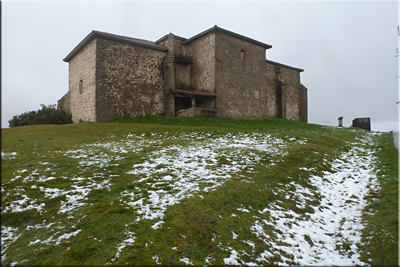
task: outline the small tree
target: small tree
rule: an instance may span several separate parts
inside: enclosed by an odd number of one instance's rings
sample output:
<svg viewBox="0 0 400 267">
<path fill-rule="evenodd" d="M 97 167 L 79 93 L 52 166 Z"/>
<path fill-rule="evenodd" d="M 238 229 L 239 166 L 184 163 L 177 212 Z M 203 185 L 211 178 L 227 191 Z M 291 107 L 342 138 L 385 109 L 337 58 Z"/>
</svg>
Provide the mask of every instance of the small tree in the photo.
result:
<svg viewBox="0 0 400 267">
<path fill-rule="evenodd" d="M 13 127 L 26 125 L 45 124 L 63 124 L 72 123 L 71 118 L 71 114 L 67 114 L 65 111 L 57 110 L 55 104 L 51 105 L 47 105 L 41 104 L 41 109 L 37 111 L 31 111 L 23 113 L 17 116 L 14 116 L 12 120 L 9 120 L 9 127 Z"/>
</svg>

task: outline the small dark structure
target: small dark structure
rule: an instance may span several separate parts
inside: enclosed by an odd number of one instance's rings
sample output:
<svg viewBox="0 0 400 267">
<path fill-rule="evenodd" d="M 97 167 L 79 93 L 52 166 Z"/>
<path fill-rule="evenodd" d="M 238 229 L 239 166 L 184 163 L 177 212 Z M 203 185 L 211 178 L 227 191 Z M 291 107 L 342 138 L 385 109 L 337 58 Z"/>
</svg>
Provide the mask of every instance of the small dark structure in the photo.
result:
<svg viewBox="0 0 400 267">
<path fill-rule="evenodd" d="M 343 117 L 339 117 L 338 120 L 338 126 L 341 127 L 343 126 Z"/>
<path fill-rule="evenodd" d="M 352 127 L 356 127 L 370 131 L 371 131 L 371 129 L 370 118 L 357 118 L 352 121 Z"/>
</svg>

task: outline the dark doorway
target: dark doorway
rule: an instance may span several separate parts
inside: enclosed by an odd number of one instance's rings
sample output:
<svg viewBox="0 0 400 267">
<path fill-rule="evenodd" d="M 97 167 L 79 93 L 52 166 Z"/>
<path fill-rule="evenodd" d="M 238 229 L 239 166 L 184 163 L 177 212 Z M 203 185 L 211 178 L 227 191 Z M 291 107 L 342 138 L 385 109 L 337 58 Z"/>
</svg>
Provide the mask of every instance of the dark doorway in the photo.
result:
<svg viewBox="0 0 400 267">
<path fill-rule="evenodd" d="M 191 97 L 175 97 L 175 113 L 181 110 L 184 110 L 192 107 L 191 102 Z"/>
<path fill-rule="evenodd" d="M 282 85 L 281 83 L 278 83 L 276 87 L 276 92 L 275 90 L 276 98 L 276 103 L 275 107 L 276 109 L 275 111 L 276 115 L 274 115 L 278 118 L 282 118 Z"/>
</svg>

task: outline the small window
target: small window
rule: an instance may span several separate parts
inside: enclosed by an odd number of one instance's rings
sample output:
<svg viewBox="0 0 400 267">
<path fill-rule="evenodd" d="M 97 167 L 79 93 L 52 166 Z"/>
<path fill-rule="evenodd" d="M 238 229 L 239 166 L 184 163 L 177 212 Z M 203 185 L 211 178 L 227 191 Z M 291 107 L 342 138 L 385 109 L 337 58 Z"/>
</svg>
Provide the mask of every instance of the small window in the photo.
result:
<svg viewBox="0 0 400 267">
<path fill-rule="evenodd" d="M 241 50 L 241 59 L 244 63 L 245 59 L 245 50 Z"/>
<path fill-rule="evenodd" d="M 82 94 L 83 90 L 83 82 L 82 78 L 79 82 L 79 93 Z"/>
</svg>

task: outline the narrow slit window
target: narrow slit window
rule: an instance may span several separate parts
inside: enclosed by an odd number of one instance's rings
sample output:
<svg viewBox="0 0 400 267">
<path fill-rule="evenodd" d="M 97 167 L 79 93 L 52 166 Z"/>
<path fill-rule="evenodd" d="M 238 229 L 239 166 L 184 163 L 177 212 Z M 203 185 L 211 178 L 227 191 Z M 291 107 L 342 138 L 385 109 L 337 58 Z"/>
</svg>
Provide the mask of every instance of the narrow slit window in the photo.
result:
<svg viewBox="0 0 400 267">
<path fill-rule="evenodd" d="M 241 50 L 241 59 L 244 63 L 245 59 L 245 50 Z"/>
</svg>

